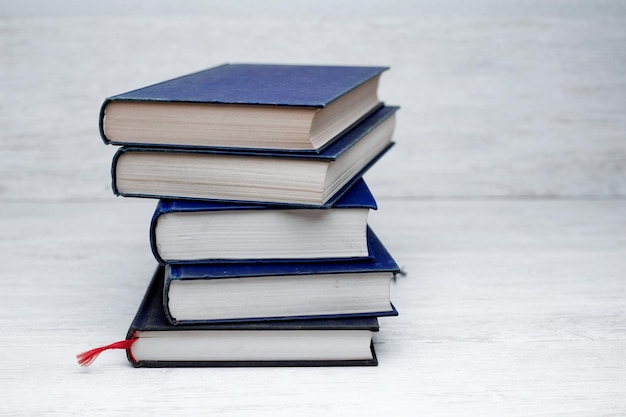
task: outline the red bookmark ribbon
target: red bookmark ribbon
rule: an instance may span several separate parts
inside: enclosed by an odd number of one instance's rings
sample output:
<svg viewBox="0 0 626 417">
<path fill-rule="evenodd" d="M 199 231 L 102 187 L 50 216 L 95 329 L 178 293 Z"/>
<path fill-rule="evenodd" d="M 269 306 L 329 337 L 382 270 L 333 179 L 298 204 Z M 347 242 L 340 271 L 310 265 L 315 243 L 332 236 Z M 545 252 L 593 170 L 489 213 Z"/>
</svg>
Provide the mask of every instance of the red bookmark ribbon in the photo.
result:
<svg viewBox="0 0 626 417">
<path fill-rule="evenodd" d="M 117 349 L 121 349 L 128 350 L 137 339 L 137 338 L 120 341 L 104 346 L 93 349 L 76 355 L 77 361 L 80 366 L 86 367 L 93 363 L 100 353 L 106 350 Z"/>
</svg>

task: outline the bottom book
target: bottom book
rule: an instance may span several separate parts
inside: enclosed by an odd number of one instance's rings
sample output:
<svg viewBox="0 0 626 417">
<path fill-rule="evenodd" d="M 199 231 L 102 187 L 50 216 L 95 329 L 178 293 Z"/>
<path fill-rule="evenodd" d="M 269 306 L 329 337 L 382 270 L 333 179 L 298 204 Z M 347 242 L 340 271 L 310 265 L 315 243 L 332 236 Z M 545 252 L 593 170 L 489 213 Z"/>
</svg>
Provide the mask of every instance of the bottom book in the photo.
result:
<svg viewBox="0 0 626 417">
<path fill-rule="evenodd" d="M 225 367 L 248 366 L 376 366 L 377 360 L 372 339 L 373 333 L 379 330 L 377 317 L 241 322 L 203 324 L 173 325 L 166 319 L 163 300 L 163 267 L 159 266 L 127 334 L 128 345 L 127 356 L 131 364 L 136 367 Z"/>
</svg>

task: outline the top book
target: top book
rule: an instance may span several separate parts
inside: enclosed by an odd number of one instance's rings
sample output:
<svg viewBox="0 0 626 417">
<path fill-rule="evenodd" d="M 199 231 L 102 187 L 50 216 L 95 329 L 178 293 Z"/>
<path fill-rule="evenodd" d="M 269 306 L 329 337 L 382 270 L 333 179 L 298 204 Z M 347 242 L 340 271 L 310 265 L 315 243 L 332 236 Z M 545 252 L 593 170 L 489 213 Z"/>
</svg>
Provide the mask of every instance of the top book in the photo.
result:
<svg viewBox="0 0 626 417">
<path fill-rule="evenodd" d="M 104 142 L 119 145 L 145 145 L 154 146 L 299 151 L 319 151 L 360 120 L 380 106 L 377 92 L 380 74 L 388 67 L 323 66 L 251 64 L 226 64 L 107 98 L 102 105 L 100 113 L 100 132 Z"/>
</svg>

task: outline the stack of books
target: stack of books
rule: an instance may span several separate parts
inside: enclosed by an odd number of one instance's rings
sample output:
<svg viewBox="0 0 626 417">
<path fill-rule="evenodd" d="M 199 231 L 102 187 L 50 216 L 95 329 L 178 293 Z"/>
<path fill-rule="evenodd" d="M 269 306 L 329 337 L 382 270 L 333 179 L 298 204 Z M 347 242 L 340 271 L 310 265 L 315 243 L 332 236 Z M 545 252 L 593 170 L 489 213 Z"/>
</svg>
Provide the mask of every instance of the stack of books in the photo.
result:
<svg viewBox="0 0 626 417">
<path fill-rule="evenodd" d="M 368 225 L 367 216 L 377 205 L 361 175 L 391 148 L 397 107 L 386 106 L 378 99 L 378 81 L 385 67 L 226 64 L 105 99 L 100 112 L 100 133 L 105 142 L 120 147 L 112 160 L 113 189 L 116 195 L 159 199 L 150 224 L 150 244 L 158 266 L 125 340 L 101 349 L 114 347 L 126 349 L 129 361 L 136 367 L 221 366 L 304 366 L 377 365 L 372 335 L 379 329 L 377 317 L 398 315 L 390 299 L 390 284 L 399 267 Z M 90 363 L 89 354 L 78 361 Z"/>
</svg>

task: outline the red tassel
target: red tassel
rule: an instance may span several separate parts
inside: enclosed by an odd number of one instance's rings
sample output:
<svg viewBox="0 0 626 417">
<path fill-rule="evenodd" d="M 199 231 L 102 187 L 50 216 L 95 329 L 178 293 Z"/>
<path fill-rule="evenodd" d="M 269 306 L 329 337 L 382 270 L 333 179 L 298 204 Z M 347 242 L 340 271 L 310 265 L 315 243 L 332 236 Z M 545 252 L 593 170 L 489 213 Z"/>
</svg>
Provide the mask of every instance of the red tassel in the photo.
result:
<svg viewBox="0 0 626 417">
<path fill-rule="evenodd" d="M 121 349 L 128 350 L 137 339 L 138 338 L 126 340 L 116 342 L 111 344 L 93 349 L 76 355 L 77 361 L 80 366 L 86 367 L 93 363 L 100 353 L 106 350 L 115 349 Z"/>
</svg>

